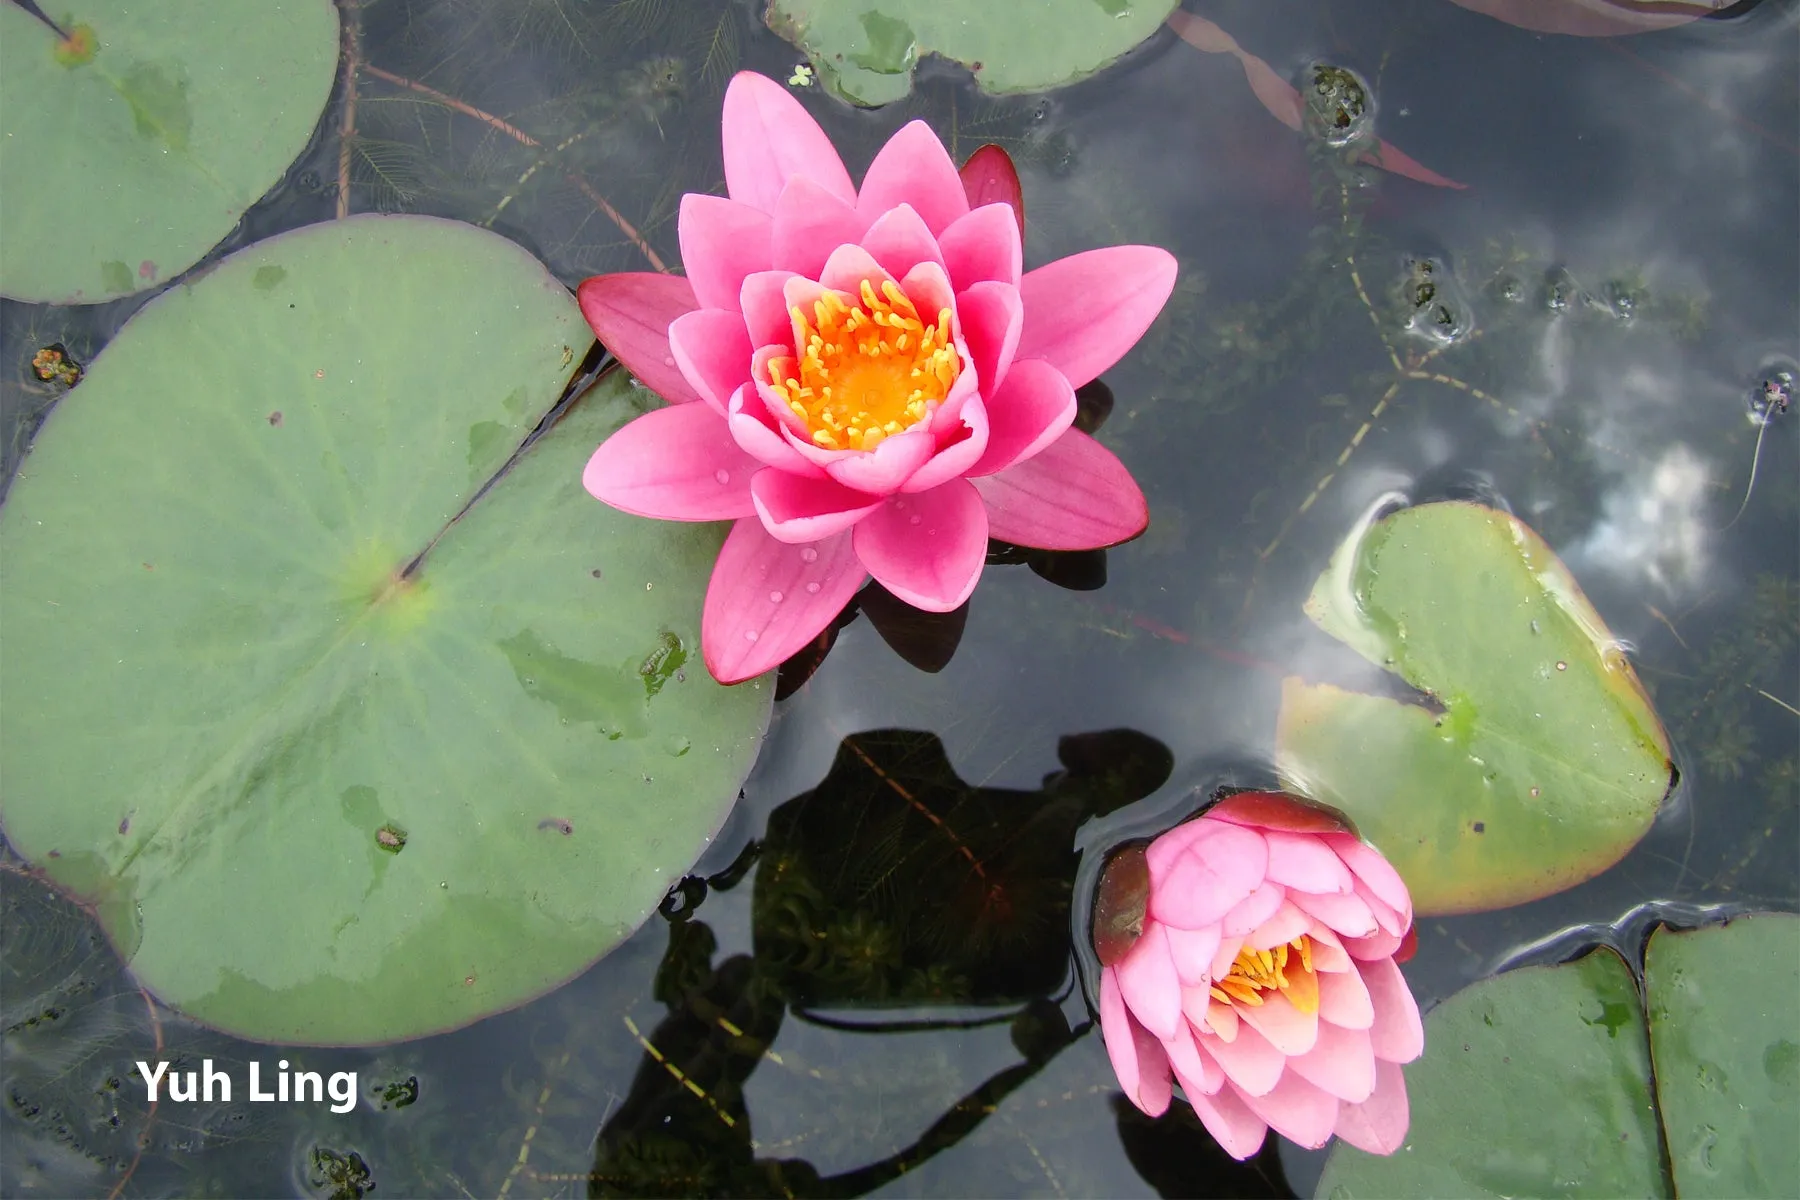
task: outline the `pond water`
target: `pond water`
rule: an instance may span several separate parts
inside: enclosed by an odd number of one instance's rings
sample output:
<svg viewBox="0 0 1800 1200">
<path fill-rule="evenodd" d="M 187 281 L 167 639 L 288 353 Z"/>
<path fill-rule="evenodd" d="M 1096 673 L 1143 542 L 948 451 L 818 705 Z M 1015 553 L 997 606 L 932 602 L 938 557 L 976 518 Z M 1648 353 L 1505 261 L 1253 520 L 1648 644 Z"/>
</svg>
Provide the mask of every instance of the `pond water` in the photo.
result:
<svg viewBox="0 0 1800 1200">
<path fill-rule="evenodd" d="M 277 1055 L 152 1009 L 87 919 L 13 867 L 5 876 L 7 1102 L 0 1119 L 0 1191 L 27 1194 L 383 1195 L 1310 1195 L 1324 1156 L 1275 1143 L 1241 1166 L 1225 1157 L 1184 1108 L 1150 1121 L 1119 1096 L 1069 948 L 1086 902 L 1076 849 L 1105 839 L 1087 822 L 1153 793 L 1174 809 L 1222 784 L 1271 784 L 1274 717 L 1285 675 L 1367 684 L 1374 671 L 1305 620 L 1300 605 L 1330 551 L 1381 497 L 1476 498 L 1511 508 L 1554 546 L 1634 660 L 1674 742 L 1681 780 L 1651 832 L 1620 865 L 1562 895 L 1489 914 L 1424 920 L 1408 977 L 1423 1007 L 1521 957 L 1551 962 L 1599 940 L 1635 955 L 1651 921 L 1800 906 L 1800 661 L 1800 414 L 1755 421 L 1754 399 L 1800 356 L 1800 35 L 1793 5 L 1753 2 L 1675 29 L 1618 39 L 1542 37 L 1441 1 L 1189 2 L 1286 79 L 1309 83 L 1320 64 L 1356 73 L 1377 133 L 1440 179 L 1434 184 L 1342 160 L 1269 115 L 1232 55 L 1202 53 L 1166 29 L 1096 78 L 1043 96 L 984 98 L 962 70 L 928 60 L 908 100 L 873 112 L 803 93 L 857 175 L 889 132 L 922 115 L 961 159 L 985 141 L 1008 147 L 1025 178 L 1028 266 L 1097 245 L 1139 241 L 1170 247 L 1183 267 L 1176 295 L 1146 340 L 1085 397 L 1084 418 L 1141 480 L 1154 518 L 1146 536 L 1114 551 L 990 567 L 962 623 L 889 614 L 878 634 L 872 598 L 777 715 L 737 810 L 663 913 L 584 975 L 539 1000 L 457 1032 L 384 1048 L 285 1051 L 306 1070 L 357 1072 L 365 1102 L 349 1115 L 240 1102 L 149 1111 L 128 1072 L 150 1054 L 231 1069 Z M 565 281 L 679 260 L 673 216 L 680 194 L 719 186 L 719 97 L 738 67 L 786 80 L 801 59 L 746 0 L 374 0 L 352 7 L 355 111 L 347 120 L 342 81 L 309 152 L 219 252 L 345 211 L 417 211 L 484 223 L 525 245 Z M 87 362 L 146 297 L 86 309 L 0 303 L 6 477 L 59 392 L 32 373 L 32 354 L 55 342 Z"/>
</svg>

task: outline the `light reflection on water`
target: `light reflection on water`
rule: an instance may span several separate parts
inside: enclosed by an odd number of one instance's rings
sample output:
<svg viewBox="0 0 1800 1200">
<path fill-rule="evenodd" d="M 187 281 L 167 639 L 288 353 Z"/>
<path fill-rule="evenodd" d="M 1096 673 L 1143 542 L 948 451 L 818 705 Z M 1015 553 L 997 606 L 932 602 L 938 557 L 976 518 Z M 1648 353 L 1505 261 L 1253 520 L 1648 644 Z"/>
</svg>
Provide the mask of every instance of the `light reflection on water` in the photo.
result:
<svg viewBox="0 0 1800 1200">
<path fill-rule="evenodd" d="M 1165 34 L 1112 72 L 1043 101 L 983 103 L 931 66 L 916 104 L 944 131 L 956 111 L 959 158 L 992 135 L 1013 137 L 1026 176 L 1029 263 L 1120 240 L 1159 242 L 1179 251 L 1185 277 L 1163 325 L 1108 380 L 1117 402 L 1103 435 L 1145 484 L 1154 524 L 1144 539 L 1108 554 L 1104 590 L 1068 592 L 1017 566 L 989 568 L 953 660 L 936 675 L 910 668 L 859 618 L 803 690 L 783 705 L 741 807 L 694 873 L 716 878 L 767 832 L 772 813 L 825 780 L 850 736 L 895 729 L 935 733 L 953 773 L 972 788 L 1055 796 L 1061 738 L 1126 728 L 1165 746 L 1174 775 L 1117 829 L 1224 782 L 1268 783 L 1281 676 L 1368 677 L 1373 669 L 1310 625 L 1299 606 L 1330 551 L 1384 493 L 1480 495 L 1506 505 L 1550 540 L 1635 660 L 1670 729 L 1684 782 L 1644 842 L 1617 868 L 1564 894 L 1495 914 L 1426 921 L 1408 976 L 1426 1004 L 1521 953 L 1557 955 L 1583 926 L 1627 942 L 1652 903 L 1689 916 L 1721 906 L 1796 908 L 1794 695 L 1767 681 L 1794 682 L 1792 637 L 1770 665 L 1757 630 L 1792 617 L 1800 535 L 1800 418 L 1744 420 L 1772 360 L 1800 354 L 1800 45 L 1792 9 L 1766 3 L 1739 17 L 1611 42 L 1528 36 L 1448 5 L 1267 6 L 1191 4 L 1290 78 L 1317 61 L 1353 68 L 1373 84 L 1378 133 L 1469 190 L 1434 189 L 1362 168 L 1332 175 L 1257 103 L 1235 59 L 1203 55 Z M 282 1174 L 304 1189 L 313 1143 L 362 1152 L 384 1193 L 573 1194 L 623 1183 L 588 1176 L 663 1161 L 670 1191 L 756 1191 L 846 1176 L 894 1194 L 1136 1194 L 1197 1184 L 1179 1163 L 1201 1133 L 1160 1134 L 1120 1116 L 1097 1035 L 1021 1058 L 1023 995 L 873 1003 L 862 1016 L 895 1023 L 1007 1018 L 965 1028 L 858 1033 L 814 1018 L 767 966 L 757 904 L 780 894 L 765 857 L 738 883 L 713 888 L 685 925 L 656 920 L 587 975 L 549 997 L 461 1032 L 401 1047 L 312 1053 L 309 1066 L 421 1081 L 418 1104 L 328 1124 L 280 1114 L 214 1114 L 209 1136 L 157 1135 L 140 1179 L 149 1190 L 186 1188 L 190 1170 L 241 1191 Z M 668 260 L 677 254 L 661 180 L 703 190 L 717 183 L 717 79 L 666 80 L 687 46 L 625 41 L 610 62 L 632 85 L 582 119 L 607 123 L 608 183 L 650 215 L 644 236 Z M 365 51 L 420 75 L 435 65 L 522 121 L 592 66 L 545 35 L 489 47 L 476 68 L 445 49 L 472 6 L 419 0 L 373 32 Z M 494 226 L 528 244 L 567 277 L 642 266 L 636 249 L 566 195 L 510 204 Z M 7 363 L 54 339 L 91 355 L 128 313 L 130 303 L 79 313 L 0 304 Z M 250 220 L 247 237 L 328 217 L 335 146 L 327 138 Z M 945 1149 L 907 1160 L 926 1132 L 1022 1061 L 1033 1070 Z M 913 110 L 855 113 L 813 99 L 855 167 Z M 113 1006 L 97 1043 L 125 1055 L 139 1003 L 98 958 L 85 965 Z M 795 54 L 736 15 L 743 63 L 785 78 Z M 644 1052 L 642 1039 L 688 1039 L 685 1069 L 715 1094 L 704 1105 Z M 8 472 L 43 395 L 4 380 Z M 1088 1017 L 1071 969 L 1038 996 L 1078 1032 Z M 423 187 L 412 206 L 479 221 L 493 204 Z M 46 1154 L 51 1185 L 105 1191 L 77 1160 Z M 259 1049 L 171 1025 L 169 1039 L 247 1059 Z M 717 1040 L 721 1016 L 769 1044 L 761 1057 Z M 687 1006 L 659 1003 L 657 974 L 688 971 Z M 1420 263 L 1428 263 L 1447 324 L 1416 303 Z M 1318 1156 L 1286 1153 L 1290 1180 L 1308 1190 Z M 602 1128 L 643 1135 L 609 1160 L 608 1139 Z M 360 184 L 359 208 L 405 201 Z M 911 852 L 956 857 L 924 832 Z M 1758 483 L 1739 511 L 1754 453 Z"/>
</svg>

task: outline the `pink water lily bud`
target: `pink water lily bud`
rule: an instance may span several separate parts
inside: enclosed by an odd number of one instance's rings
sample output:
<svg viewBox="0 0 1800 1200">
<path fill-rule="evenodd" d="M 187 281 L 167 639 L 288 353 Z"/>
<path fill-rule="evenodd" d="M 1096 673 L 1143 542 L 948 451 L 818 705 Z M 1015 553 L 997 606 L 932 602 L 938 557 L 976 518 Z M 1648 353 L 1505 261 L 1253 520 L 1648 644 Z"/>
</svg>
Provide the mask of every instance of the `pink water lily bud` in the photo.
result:
<svg viewBox="0 0 1800 1200">
<path fill-rule="evenodd" d="M 1175 285 L 1176 260 L 1158 247 L 1122 246 L 1085 252 L 1024 272 L 1019 180 L 1003 150 L 984 146 L 960 172 L 931 128 L 914 120 L 886 142 L 857 188 L 824 132 L 781 85 L 746 71 L 728 85 L 721 124 L 727 197 L 689 194 L 681 202 L 678 231 L 686 277 L 637 272 L 588 278 L 577 291 L 582 310 L 602 342 L 644 383 L 672 403 L 632 421 L 595 451 L 583 479 L 593 496 L 632 514 L 674 520 L 735 522 L 716 563 L 702 614 L 702 655 L 716 679 L 734 683 L 771 669 L 819 634 L 869 576 L 920 610 L 953 611 L 974 591 L 990 536 L 1038 549 L 1091 550 L 1134 538 L 1148 523 L 1144 496 L 1118 458 L 1072 425 L 1076 390 L 1122 358 L 1160 311 Z"/>
<path fill-rule="evenodd" d="M 1165 1112 L 1177 1082 L 1199 1117 L 1228 1153 L 1243 1160 L 1259 1151 L 1269 1127 L 1307 1148 L 1321 1147 L 1333 1134 L 1371 1153 L 1391 1154 L 1403 1143 L 1410 1114 L 1400 1064 L 1414 1060 L 1424 1049 L 1421 1017 L 1395 956 L 1409 952 L 1413 910 L 1407 888 L 1392 867 L 1336 814 L 1281 794 L 1249 792 L 1230 797 L 1143 846 L 1129 847 L 1107 863 L 1097 897 L 1094 943 L 1102 963 L 1100 1011 L 1105 1046 L 1126 1097 L 1152 1117 Z"/>
</svg>

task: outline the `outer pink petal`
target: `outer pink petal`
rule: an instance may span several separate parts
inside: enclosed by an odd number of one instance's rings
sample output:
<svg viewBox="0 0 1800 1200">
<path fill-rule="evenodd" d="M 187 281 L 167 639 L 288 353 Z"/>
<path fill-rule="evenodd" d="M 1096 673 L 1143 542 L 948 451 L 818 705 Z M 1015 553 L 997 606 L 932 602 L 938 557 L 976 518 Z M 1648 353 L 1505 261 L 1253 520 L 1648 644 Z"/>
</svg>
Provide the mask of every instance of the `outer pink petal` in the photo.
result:
<svg viewBox="0 0 1800 1200">
<path fill-rule="evenodd" d="M 1216 1095 L 1195 1097 L 1191 1092 L 1188 1097 L 1202 1123 L 1227 1153 L 1240 1161 L 1253 1157 L 1262 1147 L 1268 1128 L 1267 1124 L 1251 1110 L 1242 1097 L 1231 1086 L 1225 1086 Z"/>
<path fill-rule="evenodd" d="M 904 203 L 912 205 L 933 234 L 939 233 L 970 209 L 961 178 L 941 141 L 926 123 L 914 120 L 895 133 L 876 156 L 864 178 L 857 200 L 859 211 L 875 216 Z"/>
<path fill-rule="evenodd" d="M 1247 939 L 1249 934 L 1274 916 L 1280 909 L 1285 897 L 1285 890 L 1279 885 L 1266 881 L 1226 914 L 1221 920 L 1222 935 Z"/>
<path fill-rule="evenodd" d="M 683 264 L 699 305 L 706 309 L 736 309 L 745 276 L 771 268 L 771 218 L 766 212 L 726 198 L 690 192 L 681 199 L 678 228 Z"/>
<path fill-rule="evenodd" d="M 923 262 L 931 262 L 943 267 L 943 259 L 936 240 L 921 217 L 910 205 L 903 204 L 887 211 L 877 218 L 860 241 L 864 249 L 891 274 L 897 278 L 903 277 L 914 267 Z"/>
<path fill-rule="evenodd" d="M 1302 1012 L 1294 1006 L 1284 992 L 1267 992 L 1261 1005 L 1235 1005 L 1241 1019 L 1270 1041 L 1283 1054 L 1290 1056 L 1307 1053 L 1316 1045 L 1318 1024 L 1317 1013 Z"/>
<path fill-rule="evenodd" d="M 1384 1155 L 1392 1154 L 1404 1144 L 1409 1121 L 1409 1104 L 1401 1068 L 1395 1063 L 1376 1060 L 1376 1085 L 1369 1098 L 1361 1103 L 1340 1105 L 1335 1131 L 1342 1140 L 1367 1152 Z"/>
<path fill-rule="evenodd" d="M 946 434 L 932 433 L 939 447 L 934 456 L 902 485 L 901 492 L 925 491 L 966 475 L 985 450 L 989 437 L 989 423 L 986 407 L 979 394 L 971 394 L 960 405 L 958 416 L 962 431 L 951 431 Z"/>
<path fill-rule="evenodd" d="M 774 344 L 792 350 L 792 322 L 785 291 L 788 280 L 799 278 L 793 271 L 774 270 L 754 273 L 746 277 L 739 294 L 739 303 L 753 348 L 760 349 Z"/>
<path fill-rule="evenodd" d="M 1229 1042 L 1220 1037 L 1203 1036 L 1199 1038 L 1200 1047 L 1219 1061 L 1228 1078 L 1248 1095 L 1264 1095 L 1276 1085 L 1286 1065 L 1286 1057 L 1254 1028 L 1245 1023 L 1238 1026 L 1235 1038 Z"/>
<path fill-rule="evenodd" d="M 1366 1030 L 1372 1026 L 1375 1017 L 1372 1002 L 1360 972 L 1353 968 L 1342 972 L 1317 971 L 1316 975 L 1320 996 L 1319 1013 L 1321 1021 L 1347 1029 Z"/>
<path fill-rule="evenodd" d="M 894 493 L 928 462 L 936 451 L 936 440 L 926 428 L 915 428 L 886 438 L 872 451 L 841 451 L 824 464 L 828 474 L 844 485 L 873 495 L 884 496 Z"/>
<path fill-rule="evenodd" d="M 1245 944 L 1256 950 L 1270 949 L 1289 942 L 1308 931 L 1313 921 L 1287 900 L 1284 895 L 1275 913 L 1255 927 L 1246 937 Z"/>
<path fill-rule="evenodd" d="M 1013 364 L 1023 320 L 1023 307 L 1017 289 L 1003 283 L 989 281 L 974 285 L 955 298 L 957 320 L 981 389 L 988 397 L 997 399 Z"/>
<path fill-rule="evenodd" d="M 1376 1065 L 1367 1030 L 1351 1030 L 1320 1021 L 1317 1031 L 1317 1040 L 1311 1051 L 1289 1058 L 1288 1068 L 1340 1100 L 1349 1103 L 1359 1103 L 1369 1098 L 1376 1083 Z"/>
<path fill-rule="evenodd" d="M 1298 890 L 1310 893 L 1347 893 L 1353 891 L 1353 878 L 1349 869 L 1332 849 L 1319 836 L 1270 830 L 1266 835 L 1270 846 L 1269 876 L 1272 880 Z"/>
<path fill-rule="evenodd" d="M 1409 925 L 1410 921 L 1384 902 L 1359 878 L 1354 878 L 1354 892 L 1369 908 L 1382 932 L 1398 937 L 1405 933 Z"/>
<path fill-rule="evenodd" d="M 1217 1060 L 1200 1051 L 1189 1023 L 1185 1019 L 1178 1022 L 1174 1037 L 1164 1040 L 1164 1047 L 1177 1081 L 1188 1095 L 1217 1093 L 1224 1085 L 1225 1075 Z"/>
<path fill-rule="evenodd" d="M 1041 452 L 1070 428 L 1078 407 L 1074 391 L 1062 374 L 1040 359 L 1016 362 L 1003 383 L 993 395 L 989 413 L 990 430 L 986 452 L 969 472 L 973 477 L 993 474 Z"/>
<path fill-rule="evenodd" d="M 1342 942 L 1347 953 L 1353 958 L 1360 961 L 1371 961 L 1394 958 L 1404 942 L 1404 935 L 1392 934 L 1378 928 L 1374 932 L 1362 937 L 1345 937 Z"/>
<path fill-rule="evenodd" d="M 988 536 L 986 511 L 972 486 L 965 480 L 954 480 L 928 492 L 895 497 L 857 525 L 853 538 L 856 551 L 865 568 L 892 593 L 912 606 L 929 611 L 950 611 L 961 605 L 973 592 L 985 558 Z"/>
<path fill-rule="evenodd" d="M 772 538 L 787 544 L 805 544 L 828 537 L 848 529 L 881 506 L 880 498 L 849 489 L 830 479 L 816 479 L 787 473 L 775 468 L 763 468 L 751 481 L 750 489 L 756 512 Z"/>
<path fill-rule="evenodd" d="M 787 182 L 775 207 L 771 243 L 772 261 L 775 269 L 792 271 L 814 278 L 818 276 L 831 252 L 840 245 L 859 242 L 870 225 L 869 218 L 810 178 L 796 175 Z"/>
<path fill-rule="evenodd" d="M 701 398 L 720 416 L 724 416 L 733 393 L 750 381 L 751 346 L 739 312 L 714 309 L 702 309 L 680 316 L 669 328 L 670 349 L 679 369 Z"/>
<path fill-rule="evenodd" d="M 1156 1117 L 1166 1111 L 1172 1095 L 1167 1058 L 1159 1042 L 1130 1017 L 1112 967 L 1102 971 L 1100 1003 L 1103 1040 L 1122 1089 L 1129 1100 L 1148 1115 Z"/>
<path fill-rule="evenodd" d="M 1181 1011 L 1181 986 L 1163 927 L 1153 920 L 1146 920 L 1142 935 L 1116 967 L 1116 976 L 1127 1005 L 1140 1023 L 1160 1040 L 1167 1042 L 1176 1036 L 1177 1028 L 1185 1024 Z"/>
<path fill-rule="evenodd" d="M 1152 843 L 1146 853 L 1151 879 L 1150 914 L 1161 922 L 1187 929 L 1199 929 L 1216 922 L 1261 884 L 1267 855 L 1260 835 L 1251 831 L 1218 823 L 1199 821 L 1200 829 L 1190 834 L 1182 826 Z M 1185 833 L 1183 838 L 1164 844 L 1175 833 Z"/>
<path fill-rule="evenodd" d="M 774 668 L 815 637 L 836 617 L 866 578 L 845 534 L 798 547 L 771 539 L 756 517 L 737 520 L 722 549 L 706 593 L 702 624 L 702 649 L 709 671 L 722 683 L 737 683 Z"/>
<path fill-rule="evenodd" d="M 647 412 L 614 433 L 592 455 L 582 475 L 585 488 L 597 498 L 618 509 L 641 516 L 673 520 L 706 521 L 748 516 L 751 512 L 750 479 L 761 464 L 743 452 L 731 438 L 721 417 L 703 405 L 679 404 Z"/>
<path fill-rule="evenodd" d="M 1216 923 L 1194 930 L 1163 925 L 1178 978 L 1185 985 L 1193 986 L 1209 983 L 1211 962 L 1219 947 L 1220 931 Z"/>
<path fill-rule="evenodd" d="M 1372 913 L 1364 902 L 1354 895 L 1320 894 L 1295 890 L 1290 893 L 1290 897 L 1296 905 L 1325 924 L 1341 936 L 1355 938 L 1373 933 L 1377 927 Z"/>
<path fill-rule="evenodd" d="M 746 70 L 735 75 L 725 95 L 722 119 L 722 140 L 725 177 L 730 198 L 772 214 L 785 184 L 793 175 L 807 176 L 844 202 L 855 203 L 857 194 L 846 169 L 827 136 L 795 98 L 773 80 Z"/>
<path fill-rule="evenodd" d="M 577 300 L 585 318 L 600 340 L 646 387 L 672 402 L 689 402 L 700 398 L 677 367 L 668 343 L 668 329 L 675 319 L 698 308 L 691 285 L 684 277 L 653 273 L 623 273 L 592 277 L 577 286 Z"/>
<path fill-rule="evenodd" d="M 1021 184 L 1015 167 L 1008 153 L 998 145 L 989 144 L 981 147 L 966 160 L 959 172 L 968 202 L 972 209 L 994 203 L 1004 203 L 1010 208 L 1022 239 L 1025 226 L 1025 215 Z"/>
<path fill-rule="evenodd" d="M 1072 427 L 1038 455 L 975 482 L 989 508 L 991 536 L 1019 545 L 1045 549 L 1091 549 L 1114 545 L 1139 535 L 1148 525 L 1148 507 L 1140 489 L 1118 458 L 1089 436 Z"/>
<path fill-rule="evenodd" d="M 1375 848 L 1348 834 L 1327 834 L 1323 839 L 1358 878 L 1381 900 L 1404 917 L 1410 925 L 1412 906 L 1408 889 L 1396 870 Z"/>
<path fill-rule="evenodd" d="M 1397 1063 L 1411 1062 L 1423 1051 L 1422 1022 L 1414 999 L 1398 966 L 1389 959 L 1358 964 L 1362 978 L 1370 993 L 1374 1014 L 1369 1036 L 1377 1059 Z"/>
<path fill-rule="evenodd" d="M 938 236 L 938 244 L 954 288 L 960 293 L 979 281 L 998 281 L 1017 287 L 1022 278 L 1022 244 L 1018 226 L 1010 206 L 1003 204 L 986 204 L 957 219 Z"/>
<path fill-rule="evenodd" d="M 1245 1103 L 1273 1129 L 1302 1146 L 1314 1149 L 1323 1146 L 1333 1132 L 1339 1108 L 1337 1099 L 1289 1070 L 1274 1089 L 1263 1097 L 1245 1096 Z"/>
<path fill-rule="evenodd" d="M 1019 358 L 1046 358 L 1078 386 L 1093 380 L 1123 357 L 1154 320 L 1171 294 L 1176 278 L 1177 262 L 1166 250 L 1145 246 L 1118 246 L 1088 251 L 1059 260 L 1025 274 L 1021 282 L 1026 314 Z"/>
</svg>

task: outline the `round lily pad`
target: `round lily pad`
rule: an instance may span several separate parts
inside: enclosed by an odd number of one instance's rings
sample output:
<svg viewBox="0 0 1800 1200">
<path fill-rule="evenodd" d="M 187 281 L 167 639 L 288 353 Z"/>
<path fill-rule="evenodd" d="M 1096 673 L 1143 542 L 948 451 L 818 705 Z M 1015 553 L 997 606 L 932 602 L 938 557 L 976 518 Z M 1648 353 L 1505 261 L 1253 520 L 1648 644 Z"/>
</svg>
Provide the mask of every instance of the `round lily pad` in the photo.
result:
<svg viewBox="0 0 1800 1200">
<path fill-rule="evenodd" d="M 423 217 L 365 217 L 315 226 L 258 243 L 150 303 L 126 325 L 50 417 L 0 513 L 5 832 L 13 847 L 94 909 L 143 984 L 192 1017 L 262 1041 L 368 1043 L 453 1027 L 529 998 L 581 970 L 636 928 L 717 830 L 754 758 L 772 703 L 768 681 L 723 689 L 698 664 L 698 621 L 720 527 L 639 520 L 592 502 L 579 483 L 594 445 L 654 400 L 615 372 L 513 459 L 566 386 L 592 339 L 568 291 L 516 245 L 473 227 Z"/>
<path fill-rule="evenodd" d="M 1422 693 L 1414 703 L 1291 678 L 1285 681 L 1277 731 L 1277 765 L 1291 787 L 1349 814 L 1406 879 L 1420 914 L 1479 911 L 1521 903 L 1570 887 L 1618 861 L 1648 830 L 1672 781 L 1668 740 L 1629 662 L 1564 565 L 1535 533 L 1511 515 L 1467 502 L 1405 508 L 1353 534 L 1335 555 L 1311 593 L 1305 611 L 1322 629 Z"/>
<path fill-rule="evenodd" d="M 963 0 L 770 0 L 764 17 L 770 28 L 807 53 L 826 85 L 854 103 L 873 106 L 900 100 L 910 91 L 912 71 L 921 56 L 933 52 L 971 67 L 980 87 L 991 95 L 1035 91 L 1070 84 L 1097 72 L 1152 35 L 1177 5 L 1173 0 L 987 0 L 975 5 Z"/>
<path fill-rule="evenodd" d="M 245 210 L 273 186 L 307 143 L 332 89 L 338 44 L 338 15 L 330 0 L 263 0 L 249 4 L 199 0 L 59 0 L 43 7 L 66 38 L 16 4 L 0 2 L 0 110 L 7 115 L 0 155 L 0 293 L 16 298 L 74 304 L 106 300 L 165 282 L 190 267 L 234 228 Z"/>
</svg>

